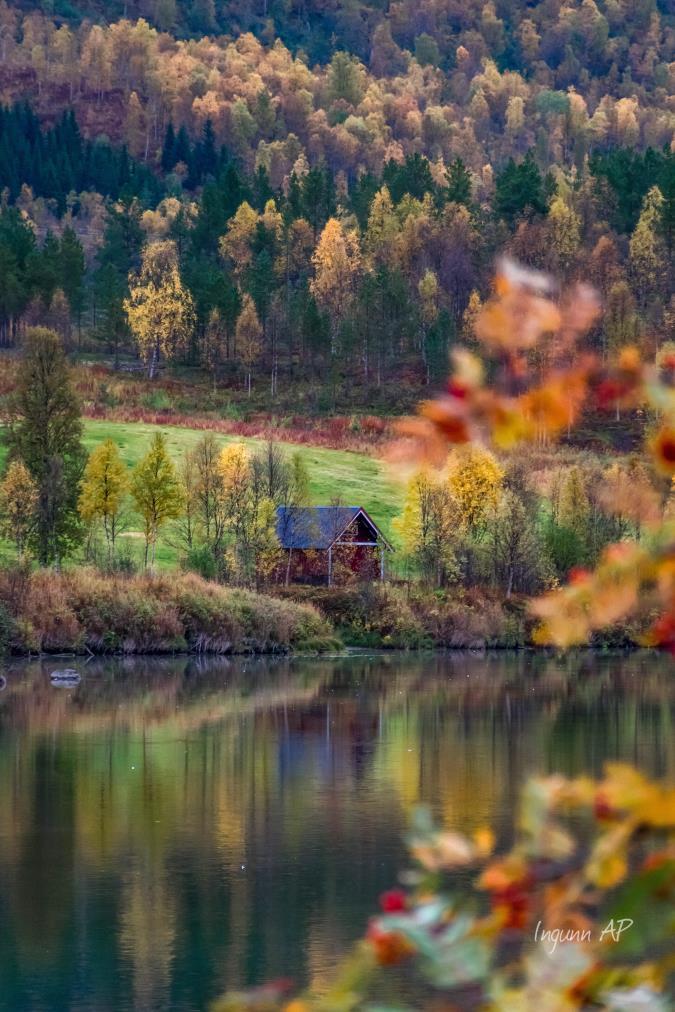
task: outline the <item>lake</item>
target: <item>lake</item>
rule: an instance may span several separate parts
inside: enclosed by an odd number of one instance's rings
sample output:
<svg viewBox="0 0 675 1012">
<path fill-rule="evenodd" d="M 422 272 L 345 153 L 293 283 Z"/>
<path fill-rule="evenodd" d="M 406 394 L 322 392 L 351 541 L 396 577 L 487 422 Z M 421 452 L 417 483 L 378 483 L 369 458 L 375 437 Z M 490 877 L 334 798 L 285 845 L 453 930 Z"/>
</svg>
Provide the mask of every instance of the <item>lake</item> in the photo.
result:
<svg viewBox="0 0 675 1012">
<path fill-rule="evenodd" d="M 223 990 L 284 976 L 322 986 L 340 954 L 360 935 L 380 893 L 393 885 L 404 854 L 401 840 L 413 808 L 425 801 L 446 824 L 469 830 L 488 823 L 506 840 L 520 784 L 529 772 L 599 773 L 606 758 L 627 760 L 653 775 L 675 777 L 675 666 L 670 658 L 640 653 L 617 657 L 518 655 L 355 656 L 335 659 L 228 660 L 66 660 L 5 665 L 0 698 L 0 1009 L 14 1012 L 128 1010 L 202 1011 Z M 69 665 L 82 676 L 78 685 L 52 685 L 50 672 Z"/>
</svg>

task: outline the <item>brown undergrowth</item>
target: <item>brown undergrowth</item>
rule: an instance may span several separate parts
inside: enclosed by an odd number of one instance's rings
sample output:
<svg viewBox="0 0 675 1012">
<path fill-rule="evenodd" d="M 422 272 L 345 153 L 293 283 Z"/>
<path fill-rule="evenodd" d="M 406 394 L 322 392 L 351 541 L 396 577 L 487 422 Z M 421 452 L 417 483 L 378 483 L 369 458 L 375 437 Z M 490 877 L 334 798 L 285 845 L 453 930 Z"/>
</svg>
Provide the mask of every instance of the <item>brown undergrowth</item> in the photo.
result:
<svg viewBox="0 0 675 1012">
<path fill-rule="evenodd" d="M 194 574 L 147 575 L 137 576 L 104 575 L 90 568 L 73 568 L 62 572 L 15 569 L 0 571 L 0 634 L 6 649 L 19 653 L 165 653 L 185 651 L 211 653 L 267 653 L 334 649 L 338 645 L 327 620 L 310 605 L 276 599 L 241 589 L 224 587 L 204 580 Z"/>
</svg>

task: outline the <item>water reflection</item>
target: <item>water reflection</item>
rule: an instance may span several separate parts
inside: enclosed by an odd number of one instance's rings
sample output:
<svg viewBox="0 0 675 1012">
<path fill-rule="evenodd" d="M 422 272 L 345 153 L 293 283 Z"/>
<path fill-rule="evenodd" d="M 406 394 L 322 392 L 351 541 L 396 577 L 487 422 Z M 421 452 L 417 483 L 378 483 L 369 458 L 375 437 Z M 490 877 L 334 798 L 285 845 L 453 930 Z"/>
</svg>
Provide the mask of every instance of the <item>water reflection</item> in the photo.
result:
<svg viewBox="0 0 675 1012">
<path fill-rule="evenodd" d="M 321 982 L 338 954 L 358 935 L 379 891 L 391 884 L 401 858 L 401 835 L 411 806 L 424 799 L 450 824 L 471 828 L 489 821 L 505 835 L 519 785 L 530 770 L 598 771 L 607 756 L 628 759 L 654 775 L 675 777 L 673 664 L 648 655 L 598 659 L 455 655 L 414 658 L 393 656 L 322 660 L 110 661 L 76 665 L 82 682 L 71 688 L 50 684 L 54 663 L 9 666 L 0 707 L 0 1009 L 22 1010 L 200 1010 L 222 989 L 282 975 Z"/>
</svg>

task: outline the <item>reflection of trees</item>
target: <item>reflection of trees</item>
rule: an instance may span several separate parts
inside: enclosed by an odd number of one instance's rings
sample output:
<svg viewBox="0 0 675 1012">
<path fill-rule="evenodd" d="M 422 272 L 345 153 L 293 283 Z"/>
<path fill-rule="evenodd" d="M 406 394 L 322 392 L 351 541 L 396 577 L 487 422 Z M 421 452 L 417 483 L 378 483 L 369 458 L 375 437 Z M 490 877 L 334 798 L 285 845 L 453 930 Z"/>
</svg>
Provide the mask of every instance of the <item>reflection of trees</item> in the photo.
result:
<svg viewBox="0 0 675 1012">
<path fill-rule="evenodd" d="M 175 901 L 168 875 L 156 862 L 149 860 L 131 870 L 124 878 L 119 931 L 119 943 L 121 951 L 131 967 L 134 1007 L 140 1009 L 159 1009 L 167 1007 L 171 988 L 171 977 L 176 935 Z"/>
<path fill-rule="evenodd" d="M 82 965 L 95 966 L 99 989 L 79 1006 L 118 1007 L 130 998 L 137 1008 L 201 1007 L 227 986 L 286 973 L 321 977 L 334 955 L 358 933 L 378 891 L 392 883 L 401 852 L 400 837 L 408 809 L 425 799 L 451 823 L 470 827 L 489 821 L 505 830 L 519 783 L 531 770 L 596 768 L 607 755 L 631 759 L 652 773 L 675 775 L 672 661 L 649 655 L 608 658 L 461 654 L 446 656 L 380 656 L 315 660 L 169 660 L 99 661 L 84 668 L 77 690 L 53 689 L 41 664 L 10 667 L 0 709 L 0 978 L 15 994 L 15 1007 L 36 1001 L 21 990 L 26 967 L 33 967 L 35 993 L 47 994 L 46 978 L 58 966 L 62 991 L 43 1003 L 68 1010 L 76 1005 Z"/>
</svg>

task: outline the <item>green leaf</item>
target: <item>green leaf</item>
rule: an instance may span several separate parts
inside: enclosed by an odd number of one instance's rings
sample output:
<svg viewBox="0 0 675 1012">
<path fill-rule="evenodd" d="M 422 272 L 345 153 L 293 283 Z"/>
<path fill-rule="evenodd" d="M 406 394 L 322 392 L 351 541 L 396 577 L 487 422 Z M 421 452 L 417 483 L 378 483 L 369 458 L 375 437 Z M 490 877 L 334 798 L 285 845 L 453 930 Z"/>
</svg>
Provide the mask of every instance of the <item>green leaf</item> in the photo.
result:
<svg viewBox="0 0 675 1012">
<path fill-rule="evenodd" d="M 644 954 L 653 955 L 655 947 L 664 942 L 671 941 L 675 933 L 675 861 L 670 860 L 655 868 L 640 872 L 618 889 L 608 910 L 601 913 L 598 918 L 600 931 L 612 921 L 616 924 L 620 921 L 633 920 L 632 926 L 621 932 L 611 950 L 611 958 L 637 957 Z"/>
</svg>

